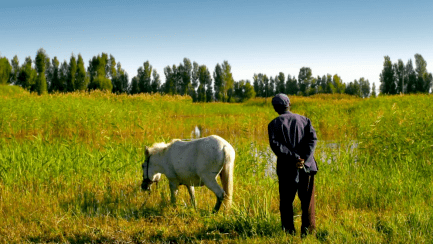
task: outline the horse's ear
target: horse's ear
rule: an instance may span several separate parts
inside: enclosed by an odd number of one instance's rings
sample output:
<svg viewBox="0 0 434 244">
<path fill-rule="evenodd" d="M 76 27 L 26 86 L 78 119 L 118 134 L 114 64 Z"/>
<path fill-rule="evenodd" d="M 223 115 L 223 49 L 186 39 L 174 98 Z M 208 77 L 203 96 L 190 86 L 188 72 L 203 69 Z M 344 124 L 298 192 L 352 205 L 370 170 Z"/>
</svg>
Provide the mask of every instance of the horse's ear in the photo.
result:
<svg viewBox="0 0 434 244">
<path fill-rule="evenodd" d="M 146 145 L 145 152 L 145 156 L 148 157 L 149 155 L 149 151 L 147 146 Z"/>
</svg>

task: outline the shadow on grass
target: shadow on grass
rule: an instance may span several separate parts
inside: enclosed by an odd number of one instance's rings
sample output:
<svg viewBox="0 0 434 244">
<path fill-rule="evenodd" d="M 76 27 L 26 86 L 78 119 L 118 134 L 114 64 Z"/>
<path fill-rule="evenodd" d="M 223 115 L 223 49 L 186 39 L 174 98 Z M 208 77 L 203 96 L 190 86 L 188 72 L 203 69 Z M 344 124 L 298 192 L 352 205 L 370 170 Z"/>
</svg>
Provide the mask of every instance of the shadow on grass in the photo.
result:
<svg viewBox="0 0 434 244">
<path fill-rule="evenodd" d="M 119 189 L 113 190 L 108 185 L 103 192 L 93 189 L 81 189 L 72 197 L 60 202 L 61 208 L 66 212 L 70 212 L 78 216 L 94 217 L 107 216 L 118 218 L 122 218 L 126 220 L 135 220 L 145 218 L 153 219 L 156 217 L 161 217 L 164 211 L 170 204 L 163 192 L 160 192 L 161 200 L 159 199 L 157 204 L 151 204 L 154 206 L 149 206 L 148 202 L 154 201 L 151 195 L 143 191 L 138 187 L 130 185 L 126 187 L 128 189 Z"/>
</svg>

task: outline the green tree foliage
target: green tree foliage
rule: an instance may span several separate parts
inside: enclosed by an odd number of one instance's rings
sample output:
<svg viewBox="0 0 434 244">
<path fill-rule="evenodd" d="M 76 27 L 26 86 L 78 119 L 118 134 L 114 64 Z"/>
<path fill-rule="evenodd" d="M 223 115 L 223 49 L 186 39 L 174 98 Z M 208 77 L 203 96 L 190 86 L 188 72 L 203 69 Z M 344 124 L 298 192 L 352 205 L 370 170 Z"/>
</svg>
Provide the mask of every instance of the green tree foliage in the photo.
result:
<svg viewBox="0 0 434 244">
<path fill-rule="evenodd" d="M 372 86 L 371 96 L 372 98 L 376 98 L 377 96 L 375 83 L 373 83 Z"/>
<path fill-rule="evenodd" d="M 197 93 L 196 91 L 199 84 L 199 65 L 195 62 L 193 62 L 192 75 L 192 80 L 191 85 L 189 88 L 189 94 L 192 98 L 193 102 L 197 102 L 198 100 Z"/>
<path fill-rule="evenodd" d="M 20 68 L 19 65 L 19 60 L 17 55 L 15 55 L 11 61 L 12 71 L 11 69 L 10 83 L 12 84 L 16 84 L 18 75 L 19 73 Z"/>
<path fill-rule="evenodd" d="M 89 83 L 89 78 L 87 74 L 84 66 L 84 62 L 82 57 L 81 54 L 78 54 L 77 64 L 75 78 L 74 87 L 75 85 L 75 90 L 83 91 L 86 90 Z"/>
<path fill-rule="evenodd" d="M 258 97 L 262 96 L 262 92 L 261 89 L 260 91 L 259 76 L 255 73 L 253 77 L 253 83 L 254 89 L 256 96 L 257 97 Z"/>
<path fill-rule="evenodd" d="M 222 71 L 223 91 L 223 100 L 221 101 L 228 101 L 228 103 L 230 99 L 230 95 L 232 88 L 233 90 L 234 81 L 232 73 L 230 64 L 225 60 L 222 65 Z"/>
<path fill-rule="evenodd" d="M 369 80 L 365 80 L 365 78 L 363 77 L 359 79 L 359 81 L 361 92 L 361 97 L 365 98 L 369 97 L 370 93 L 370 85 Z"/>
<path fill-rule="evenodd" d="M 138 74 L 137 75 L 139 83 L 139 88 L 141 93 L 151 93 L 152 91 L 151 85 L 152 65 L 150 65 L 149 61 L 145 61 L 147 62 L 144 62 L 143 66 L 139 67 L 137 71 Z"/>
<path fill-rule="evenodd" d="M 327 78 L 324 74 L 321 78 L 320 82 L 321 90 L 322 93 L 326 93 L 327 91 Z"/>
<path fill-rule="evenodd" d="M 331 74 L 327 74 L 326 79 L 326 93 L 331 94 L 332 94 L 336 93 L 336 89 L 334 85 L 333 86 L 333 82 L 332 75 Z"/>
<path fill-rule="evenodd" d="M 112 81 L 108 78 L 109 76 L 109 70 L 110 68 L 108 55 L 105 53 L 100 54 L 102 55 L 94 56 L 89 62 L 88 70 L 90 81 L 88 88 L 91 89 L 98 89 L 108 91 L 112 91 L 113 85 L 112 86 Z"/>
<path fill-rule="evenodd" d="M 285 76 L 283 72 L 279 72 L 279 74 L 276 78 L 276 90 L 275 92 L 276 94 L 281 93 L 285 93 L 286 89 L 285 88 Z"/>
<path fill-rule="evenodd" d="M 47 55 L 44 49 L 40 48 L 37 52 L 37 54 L 35 60 L 35 66 L 37 73 L 37 75 L 35 85 L 35 91 L 40 95 L 47 93 L 46 69 L 46 63 Z"/>
<path fill-rule="evenodd" d="M 276 77 L 270 76 L 268 86 L 267 92 L 269 95 L 267 96 L 273 96 L 277 93 L 275 93 L 276 88 L 276 84 L 277 76 Z"/>
<path fill-rule="evenodd" d="M 243 102 L 248 100 L 251 98 L 255 97 L 255 93 L 254 88 L 251 84 L 249 80 L 245 81 L 246 80 L 241 80 L 238 82 L 234 82 L 234 90 L 233 101 L 236 102 Z"/>
<path fill-rule="evenodd" d="M 164 73 L 165 75 L 166 81 L 164 85 L 164 92 L 167 94 L 172 95 L 177 94 L 176 87 L 176 74 L 175 74 L 170 66 L 166 66 L 164 69 Z"/>
<path fill-rule="evenodd" d="M 222 101 L 224 96 L 223 93 L 224 88 L 223 81 L 223 71 L 221 66 L 218 62 L 213 73 L 214 83 L 215 99 L 218 101 Z"/>
<path fill-rule="evenodd" d="M 405 70 L 405 82 L 404 82 L 406 85 L 405 89 L 407 93 L 415 93 L 417 92 L 416 87 L 417 78 L 416 71 L 415 73 L 413 66 L 412 61 L 413 60 L 409 59 L 406 65 Z"/>
<path fill-rule="evenodd" d="M 296 76 L 291 77 L 290 73 L 287 77 L 286 84 L 286 94 L 292 95 L 296 95 L 299 91 L 298 83 L 296 78 L 294 77 Z"/>
<path fill-rule="evenodd" d="M 36 78 L 37 74 L 36 70 L 32 67 L 32 62 L 33 62 L 30 56 L 26 57 L 25 61 L 22 65 L 19 72 L 17 79 L 17 84 L 25 89 L 32 91 L 34 90 L 35 86 Z"/>
<path fill-rule="evenodd" d="M 380 75 L 380 92 L 384 94 L 396 94 L 396 86 L 395 82 L 393 66 L 389 56 L 385 56 L 384 58 L 383 69 L 381 74 Z"/>
<path fill-rule="evenodd" d="M 198 78 L 199 80 L 198 97 L 198 101 L 201 102 L 209 102 L 213 101 L 212 80 L 211 75 L 208 69 L 205 65 L 201 65 L 200 67 L 199 65 L 199 74 Z"/>
<path fill-rule="evenodd" d="M 156 93 L 160 91 L 161 83 L 160 76 L 154 68 L 152 75 L 153 76 L 151 85 L 152 93 Z"/>
<path fill-rule="evenodd" d="M 9 61 L 6 57 L 1 57 L 0 55 L 0 85 L 2 85 L 10 83 L 10 79 L 12 72 L 12 66 Z"/>
<path fill-rule="evenodd" d="M 357 80 L 355 78 L 354 82 L 351 82 L 346 86 L 345 93 L 351 95 L 355 95 L 360 96 L 361 93 L 360 86 Z"/>
<path fill-rule="evenodd" d="M 51 92 L 59 91 L 59 80 L 60 82 L 59 75 L 59 66 L 60 62 L 58 60 L 56 56 L 51 60 L 51 63 L 49 71 L 47 76 L 49 81 L 48 86 L 48 91 Z"/>
<path fill-rule="evenodd" d="M 269 79 L 267 75 L 265 74 L 260 73 L 259 75 L 258 75 L 260 79 L 263 82 L 259 83 L 263 85 L 261 86 L 262 94 L 263 97 L 268 97 L 272 95 L 269 92 Z"/>
<path fill-rule="evenodd" d="M 137 76 L 136 76 L 132 78 L 131 84 L 129 89 L 129 93 L 132 94 L 138 94 L 140 91 L 138 84 L 139 82 Z"/>
<path fill-rule="evenodd" d="M 406 85 L 405 80 L 406 82 L 405 75 L 405 67 L 403 61 L 400 59 L 399 58 L 398 63 L 393 63 L 394 76 L 396 85 L 397 93 L 405 93 L 405 91 L 404 89 Z"/>
<path fill-rule="evenodd" d="M 59 87 L 58 85 L 59 90 L 58 91 L 62 92 L 66 92 L 67 90 L 67 83 L 69 68 L 68 64 L 65 59 L 64 61 L 61 65 L 59 69 Z"/>
<path fill-rule="evenodd" d="M 316 86 L 316 93 L 324 93 L 324 90 L 322 86 L 322 78 L 319 76 L 317 76 L 316 81 L 315 88 Z"/>
<path fill-rule="evenodd" d="M 192 67 L 193 69 L 191 62 L 188 58 L 184 58 L 183 60 L 183 64 L 180 64 L 178 68 L 179 74 L 181 80 L 180 84 L 181 88 L 180 93 L 181 95 L 185 95 L 188 94 L 189 87 L 191 83 L 192 77 Z"/>
<path fill-rule="evenodd" d="M 70 59 L 68 71 L 67 81 L 67 85 L 66 87 L 68 92 L 72 92 L 76 90 L 76 85 L 75 85 L 77 69 L 77 62 L 74 54 L 72 54 Z"/>
<path fill-rule="evenodd" d="M 336 92 L 341 94 L 345 92 L 345 85 L 342 80 L 341 77 L 336 74 L 333 77 L 333 86 L 335 87 L 336 91 Z"/>
<path fill-rule="evenodd" d="M 432 74 L 428 73 L 426 68 L 427 64 L 427 63 L 424 59 L 421 54 L 415 54 L 414 56 L 415 58 L 416 68 L 415 70 L 417 78 L 416 83 L 416 91 L 419 92 L 424 93 L 428 93 L 431 91 L 432 85 L 432 79 L 429 78 L 432 77 Z"/>
<path fill-rule="evenodd" d="M 312 70 L 308 67 L 302 67 L 299 72 L 298 79 L 298 81 L 299 91 L 301 95 L 308 95 L 309 92 L 308 91 L 310 87 L 312 80 Z"/>
<path fill-rule="evenodd" d="M 355 78 L 354 82 L 350 82 L 347 86 L 346 84 L 345 92 L 346 94 L 358 96 L 364 98 L 369 97 L 370 91 L 370 87 L 369 80 L 364 80 L 366 79 L 362 77 L 357 81 Z"/>
<path fill-rule="evenodd" d="M 112 83 L 113 87 L 112 92 L 118 94 L 123 93 L 127 93 L 128 91 L 128 75 L 122 67 L 120 62 L 118 62 L 116 66 L 116 73 L 112 72 L 113 74 L 117 74 L 116 75 L 115 77 L 112 77 Z"/>
<path fill-rule="evenodd" d="M 108 72 L 106 72 L 110 77 L 111 80 L 115 79 L 119 76 L 117 74 L 117 69 L 116 69 L 117 64 L 115 58 L 110 53 L 110 58 L 108 60 L 108 64 L 106 68 L 108 69 Z"/>
</svg>

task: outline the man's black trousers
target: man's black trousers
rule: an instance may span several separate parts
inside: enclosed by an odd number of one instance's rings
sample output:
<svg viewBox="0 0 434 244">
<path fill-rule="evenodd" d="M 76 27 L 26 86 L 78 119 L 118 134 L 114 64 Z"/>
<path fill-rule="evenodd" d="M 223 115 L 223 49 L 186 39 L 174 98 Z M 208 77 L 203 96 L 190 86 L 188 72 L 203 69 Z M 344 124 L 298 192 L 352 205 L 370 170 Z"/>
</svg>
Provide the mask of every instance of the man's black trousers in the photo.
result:
<svg viewBox="0 0 434 244">
<path fill-rule="evenodd" d="M 301 203 L 302 213 L 302 218 L 301 235 L 314 232 L 316 227 L 315 220 L 315 196 L 314 175 L 306 174 L 304 170 L 300 170 L 298 184 L 295 180 L 295 177 L 297 169 L 292 169 L 283 173 L 278 167 L 279 190 L 280 198 L 280 207 L 282 227 L 284 230 L 290 233 L 295 233 L 295 230 L 293 216 L 293 203 L 297 191 Z"/>
</svg>

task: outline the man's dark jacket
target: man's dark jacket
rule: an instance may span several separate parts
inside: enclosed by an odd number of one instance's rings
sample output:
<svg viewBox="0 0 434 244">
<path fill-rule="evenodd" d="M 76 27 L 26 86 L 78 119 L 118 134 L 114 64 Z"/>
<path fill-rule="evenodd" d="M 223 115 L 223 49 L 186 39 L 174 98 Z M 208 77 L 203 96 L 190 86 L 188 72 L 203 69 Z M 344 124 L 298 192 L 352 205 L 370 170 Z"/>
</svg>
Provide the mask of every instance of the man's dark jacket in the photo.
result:
<svg viewBox="0 0 434 244">
<path fill-rule="evenodd" d="M 268 128 L 270 146 L 277 157 L 277 172 L 279 175 L 279 168 L 292 171 L 296 171 L 296 165 L 297 159 L 301 158 L 305 160 L 305 166 L 311 174 L 315 174 L 319 170 L 313 155 L 317 139 L 316 133 L 309 119 L 303 116 L 286 111 L 280 115 L 269 123 Z"/>
</svg>

